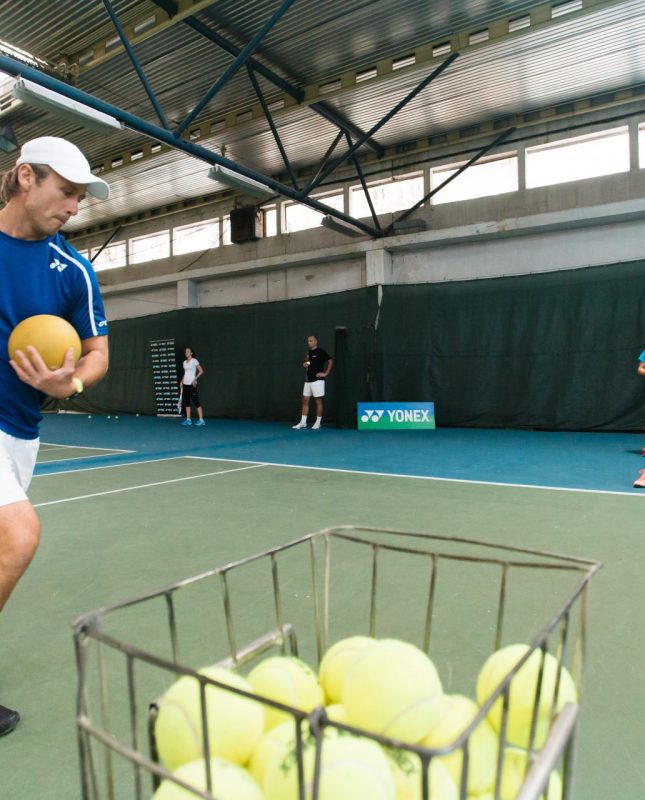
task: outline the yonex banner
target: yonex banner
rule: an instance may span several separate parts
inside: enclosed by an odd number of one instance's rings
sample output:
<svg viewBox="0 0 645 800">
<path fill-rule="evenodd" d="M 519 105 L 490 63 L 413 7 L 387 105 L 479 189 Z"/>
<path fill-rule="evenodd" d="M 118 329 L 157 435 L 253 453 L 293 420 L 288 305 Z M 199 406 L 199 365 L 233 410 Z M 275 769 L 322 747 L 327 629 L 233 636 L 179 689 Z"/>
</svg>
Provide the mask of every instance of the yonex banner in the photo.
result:
<svg viewBox="0 0 645 800">
<path fill-rule="evenodd" d="M 403 429 L 435 429 L 434 404 L 430 402 L 419 402 L 415 403 L 357 403 L 358 428 L 368 430 Z"/>
</svg>

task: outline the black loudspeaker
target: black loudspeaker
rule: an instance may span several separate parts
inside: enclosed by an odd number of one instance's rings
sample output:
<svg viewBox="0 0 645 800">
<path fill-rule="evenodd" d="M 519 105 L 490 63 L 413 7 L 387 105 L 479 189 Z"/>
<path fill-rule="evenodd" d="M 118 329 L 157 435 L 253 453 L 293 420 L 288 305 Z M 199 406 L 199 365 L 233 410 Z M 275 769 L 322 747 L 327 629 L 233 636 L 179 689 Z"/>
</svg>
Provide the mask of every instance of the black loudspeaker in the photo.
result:
<svg viewBox="0 0 645 800">
<path fill-rule="evenodd" d="M 248 206 L 234 209 L 230 211 L 230 223 L 231 241 L 234 243 L 243 243 L 257 240 L 262 238 L 262 215 L 256 206 Z"/>
</svg>

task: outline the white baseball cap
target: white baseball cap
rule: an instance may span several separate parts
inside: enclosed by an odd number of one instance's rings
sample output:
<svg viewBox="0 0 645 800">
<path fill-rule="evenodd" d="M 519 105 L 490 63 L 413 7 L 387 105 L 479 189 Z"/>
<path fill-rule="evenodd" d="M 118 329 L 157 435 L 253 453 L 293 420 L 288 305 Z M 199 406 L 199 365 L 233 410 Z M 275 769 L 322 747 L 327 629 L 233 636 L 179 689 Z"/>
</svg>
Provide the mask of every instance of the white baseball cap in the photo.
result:
<svg viewBox="0 0 645 800">
<path fill-rule="evenodd" d="M 35 164 L 48 166 L 64 178 L 74 184 L 86 186 L 88 193 L 101 200 L 107 199 L 111 191 L 107 182 L 92 173 L 89 163 L 79 148 L 67 140 L 56 137 L 46 136 L 30 140 L 23 145 L 16 166 L 23 164 Z"/>
</svg>

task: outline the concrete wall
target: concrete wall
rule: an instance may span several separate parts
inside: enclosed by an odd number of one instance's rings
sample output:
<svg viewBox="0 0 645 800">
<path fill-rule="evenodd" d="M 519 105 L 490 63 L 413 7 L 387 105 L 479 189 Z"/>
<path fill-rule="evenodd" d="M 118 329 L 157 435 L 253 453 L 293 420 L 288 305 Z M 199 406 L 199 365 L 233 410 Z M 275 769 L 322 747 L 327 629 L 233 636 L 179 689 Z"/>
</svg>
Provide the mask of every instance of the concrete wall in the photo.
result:
<svg viewBox="0 0 645 800">
<path fill-rule="evenodd" d="M 576 268 L 645 258 L 645 170 L 639 167 L 637 145 L 639 116 L 628 120 L 632 136 L 631 169 L 626 173 L 529 190 L 521 186 L 518 192 L 468 201 L 427 206 L 412 215 L 423 222 L 427 230 L 380 239 L 353 239 L 323 228 L 276 236 L 243 245 L 221 246 L 200 254 L 196 253 L 98 273 L 111 320 L 157 313 L 174 308 L 224 306 L 305 297 L 388 283 L 415 283 L 486 278 Z M 176 217 L 152 219 L 128 228 L 127 237 L 226 214 L 233 201 L 188 211 Z M 430 167 L 441 163 L 441 154 L 428 151 L 423 168 L 427 183 Z M 419 163 L 419 154 L 400 159 L 395 166 L 404 173 Z M 76 247 L 97 246 L 104 234 L 72 240 Z M 516 143 L 512 146 L 522 159 L 526 143 Z M 545 125 L 543 141 L 553 138 Z M 587 130 L 603 127 L 599 120 Z M 391 221 L 390 214 L 381 220 L 385 225 Z M 530 144 L 541 143 L 533 137 Z"/>
</svg>

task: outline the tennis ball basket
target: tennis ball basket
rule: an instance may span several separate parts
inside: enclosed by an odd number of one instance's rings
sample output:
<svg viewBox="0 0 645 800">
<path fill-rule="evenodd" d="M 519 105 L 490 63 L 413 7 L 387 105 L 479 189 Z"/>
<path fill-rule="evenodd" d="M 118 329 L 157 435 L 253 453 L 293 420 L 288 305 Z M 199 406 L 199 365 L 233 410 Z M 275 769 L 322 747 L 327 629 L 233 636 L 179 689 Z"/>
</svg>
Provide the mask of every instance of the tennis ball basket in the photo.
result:
<svg viewBox="0 0 645 800">
<path fill-rule="evenodd" d="M 244 800 L 248 797 L 287 800 L 468 800 L 573 800 L 574 735 L 581 705 L 589 582 L 601 563 L 569 556 L 440 535 L 349 526 L 323 530 L 178 582 L 166 588 L 82 615 L 73 624 L 78 679 L 77 728 L 83 800 Z M 439 675 L 441 700 L 446 703 L 449 739 L 406 737 L 397 728 L 361 726 L 352 716 L 319 702 L 312 708 L 257 692 L 243 678 L 270 657 L 296 657 L 316 670 L 331 646 L 351 637 L 373 637 L 369 647 L 414 647 Z M 221 782 L 215 745 L 220 725 L 245 725 L 243 718 L 207 701 L 211 692 L 261 706 L 264 714 L 280 712 L 291 741 L 276 756 L 280 791 L 261 782 L 247 795 L 237 776 L 233 788 Z M 194 709 L 177 711 L 176 740 L 191 735 L 197 743 L 191 772 L 161 757 L 160 743 L 173 750 L 173 725 L 161 743 L 159 721 L 165 698 L 179 681 L 190 684 Z M 344 761 L 360 762 L 358 751 L 371 748 L 366 770 L 373 777 L 384 753 L 393 775 L 369 790 L 345 772 Z M 351 665 L 342 685 L 347 708 L 370 681 L 351 682 Z M 243 735 L 235 752 L 236 768 L 249 766 L 249 738 Z M 377 695 L 362 705 L 370 719 L 386 703 Z M 383 651 L 377 677 L 399 665 Z M 474 708 L 455 728 L 450 708 Z M 482 728 L 489 730 L 487 755 L 483 757 L 480 744 Z M 401 692 L 415 682 L 397 678 Z M 235 736 L 224 735 L 227 746 Z"/>
</svg>

